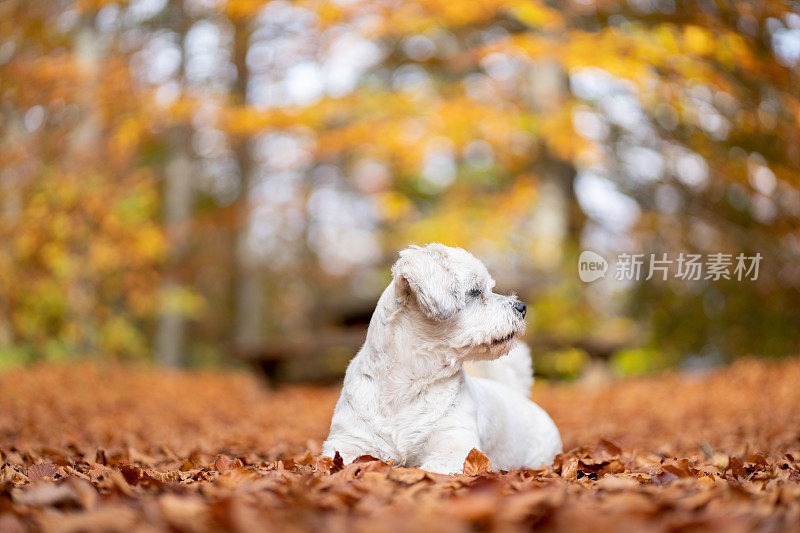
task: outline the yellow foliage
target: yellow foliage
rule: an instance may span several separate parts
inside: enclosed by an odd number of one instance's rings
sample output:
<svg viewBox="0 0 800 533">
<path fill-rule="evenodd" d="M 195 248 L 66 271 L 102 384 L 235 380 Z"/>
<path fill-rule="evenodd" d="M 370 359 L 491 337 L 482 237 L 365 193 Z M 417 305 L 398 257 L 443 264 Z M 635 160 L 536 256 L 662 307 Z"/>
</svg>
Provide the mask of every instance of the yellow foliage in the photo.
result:
<svg viewBox="0 0 800 533">
<path fill-rule="evenodd" d="M 563 16 L 556 10 L 546 5 L 542 2 L 527 0 L 517 0 L 508 2 L 508 10 L 516 19 L 530 27 L 554 30 L 562 28 L 564 23 Z"/>
<path fill-rule="evenodd" d="M 683 37 L 685 44 L 685 50 L 689 53 L 701 56 L 710 55 L 714 49 L 714 38 L 706 29 L 696 26 L 690 25 L 683 28 Z"/>
<path fill-rule="evenodd" d="M 514 227 L 526 219 L 538 195 L 531 179 L 521 178 L 508 189 L 501 192 L 473 195 L 464 187 L 457 187 L 432 211 L 407 224 L 401 229 L 390 231 L 390 239 L 397 247 L 410 242 L 418 243 L 437 242 L 474 249 L 490 242 L 501 249 L 513 247 Z"/>
<path fill-rule="evenodd" d="M 166 246 L 162 232 L 157 225 L 155 203 L 146 200 L 153 197 L 153 181 L 142 178 L 129 180 L 105 178 L 95 174 L 85 178 L 70 174 L 47 174 L 36 178 L 25 192 L 27 200 L 19 214 L 0 227 L 0 253 L 8 260 L 0 262 L 0 316 L 9 316 L 11 332 L 16 343 L 50 356 L 83 347 L 130 355 L 145 348 L 144 339 L 131 335 L 139 321 L 153 311 L 158 287 L 158 277 L 153 275 L 162 260 Z M 119 218 L 126 211 L 115 209 L 136 190 L 140 191 L 144 211 L 124 222 Z M 114 306 L 114 321 L 106 322 L 105 305 Z M 123 307 L 116 307 L 122 295 L 136 303 Z M 105 331 L 106 326 L 114 331 Z"/>
<path fill-rule="evenodd" d="M 112 137 L 110 147 L 113 155 L 117 157 L 130 157 L 136 148 L 138 148 L 143 131 L 143 125 L 140 120 L 132 116 L 127 116 L 116 129 Z"/>
<path fill-rule="evenodd" d="M 407 216 L 413 210 L 413 204 L 406 196 L 394 191 L 386 191 L 378 195 L 377 200 L 380 210 L 384 219 L 389 222 L 395 222 Z"/>
<path fill-rule="evenodd" d="M 261 9 L 268 3 L 267 0 L 227 0 L 223 6 L 223 10 L 226 16 L 232 19 L 249 18 L 253 17 Z"/>
<path fill-rule="evenodd" d="M 197 317 L 206 310 L 204 299 L 194 291 L 180 286 L 171 286 L 161 291 L 159 297 L 161 301 L 159 308 L 162 312 L 172 312 L 191 317 Z"/>
</svg>

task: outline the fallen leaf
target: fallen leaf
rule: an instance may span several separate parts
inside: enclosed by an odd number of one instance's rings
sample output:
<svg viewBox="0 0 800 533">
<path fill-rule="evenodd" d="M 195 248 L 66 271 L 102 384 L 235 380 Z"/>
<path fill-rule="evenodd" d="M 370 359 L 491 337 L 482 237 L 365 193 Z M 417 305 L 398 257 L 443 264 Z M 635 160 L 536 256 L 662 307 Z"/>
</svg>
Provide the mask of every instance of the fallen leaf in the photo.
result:
<svg viewBox="0 0 800 533">
<path fill-rule="evenodd" d="M 389 472 L 389 478 L 396 481 L 409 485 L 417 483 L 429 477 L 428 473 L 418 468 L 414 468 L 394 467 Z"/>
<path fill-rule="evenodd" d="M 698 471 L 689 465 L 688 459 L 684 458 L 680 460 L 668 462 L 662 465 L 662 469 L 671 473 L 680 478 L 693 477 Z"/>
<path fill-rule="evenodd" d="M 295 464 L 306 465 L 312 465 L 314 461 L 314 457 L 310 451 L 306 451 L 306 453 L 299 457 L 294 458 Z"/>
<path fill-rule="evenodd" d="M 51 463 L 41 463 L 30 466 L 27 470 L 27 477 L 32 481 L 47 478 L 55 479 L 61 474 L 57 466 Z"/>
<path fill-rule="evenodd" d="M 242 462 L 237 458 L 232 459 L 224 455 L 217 455 L 213 465 L 213 469 L 221 473 L 228 472 L 226 471 L 233 470 L 243 468 Z"/>
<path fill-rule="evenodd" d="M 469 453 L 464 462 L 463 467 L 463 472 L 465 475 L 474 476 L 482 474 L 491 471 L 491 463 L 488 457 L 482 452 L 476 448 L 473 448 Z"/>
<path fill-rule="evenodd" d="M 362 455 L 358 457 L 352 462 L 357 463 L 364 462 L 379 461 L 379 459 L 370 455 Z"/>
<path fill-rule="evenodd" d="M 325 456 L 321 456 L 316 459 L 315 464 L 315 471 L 324 474 L 330 474 L 334 466 L 334 462 L 332 458 Z"/>
<path fill-rule="evenodd" d="M 768 463 L 765 457 L 761 454 L 751 454 L 746 456 L 745 462 L 754 464 L 760 466 L 767 467 Z"/>
<path fill-rule="evenodd" d="M 566 479 L 573 480 L 577 478 L 579 467 L 579 461 L 577 458 L 573 458 L 561 467 L 561 476 Z"/>
<path fill-rule="evenodd" d="M 7 483 L 9 484 L 16 485 L 29 481 L 28 477 L 24 474 L 20 472 L 15 468 L 10 465 L 4 465 L 0 470 L 0 486 L 1 486 Z"/>
<path fill-rule="evenodd" d="M 651 477 L 651 483 L 657 486 L 666 485 L 679 478 L 676 474 L 667 470 L 661 470 Z"/>
<path fill-rule="evenodd" d="M 737 457 L 731 457 L 729 463 L 729 468 L 731 472 L 734 476 L 741 477 L 746 477 L 748 474 L 746 470 L 742 461 Z"/>
<path fill-rule="evenodd" d="M 618 459 L 612 459 L 608 464 L 604 466 L 597 472 L 598 476 L 602 476 L 608 474 L 615 474 L 620 473 L 626 471 L 624 466 Z"/>
<path fill-rule="evenodd" d="M 605 438 L 601 438 L 595 447 L 594 454 L 601 457 L 614 457 L 619 456 L 622 452 L 622 448 L 620 444 L 613 440 Z"/>
<path fill-rule="evenodd" d="M 344 462 L 342 457 L 338 451 L 335 451 L 334 457 L 333 460 L 333 466 L 331 470 L 332 472 L 340 470 L 344 468 Z"/>
<path fill-rule="evenodd" d="M 98 448 L 95 455 L 95 462 L 104 465 L 108 465 L 107 460 L 105 452 L 103 449 Z"/>
</svg>

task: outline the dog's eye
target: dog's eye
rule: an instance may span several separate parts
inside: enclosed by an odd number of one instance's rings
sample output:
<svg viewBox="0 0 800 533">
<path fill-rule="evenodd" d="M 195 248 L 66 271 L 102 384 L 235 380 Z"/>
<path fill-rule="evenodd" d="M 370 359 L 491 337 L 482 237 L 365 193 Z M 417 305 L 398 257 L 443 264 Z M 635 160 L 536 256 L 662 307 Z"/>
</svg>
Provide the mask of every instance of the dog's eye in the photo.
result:
<svg viewBox="0 0 800 533">
<path fill-rule="evenodd" d="M 470 290 L 468 293 L 469 296 L 474 297 L 478 297 L 482 294 L 482 290 L 478 288 L 477 288 Z"/>
</svg>

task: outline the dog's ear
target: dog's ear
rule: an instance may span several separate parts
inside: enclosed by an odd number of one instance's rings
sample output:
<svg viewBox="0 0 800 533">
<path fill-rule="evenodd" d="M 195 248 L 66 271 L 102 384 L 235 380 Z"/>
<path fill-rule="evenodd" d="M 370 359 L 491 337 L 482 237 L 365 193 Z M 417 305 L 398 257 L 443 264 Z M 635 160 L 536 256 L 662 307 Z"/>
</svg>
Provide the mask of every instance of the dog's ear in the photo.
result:
<svg viewBox="0 0 800 533">
<path fill-rule="evenodd" d="M 448 271 L 443 263 L 444 257 L 430 247 L 423 248 L 416 246 L 412 246 L 400 252 L 400 258 L 392 268 L 392 272 L 398 302 L 403 306 L 409 297 L 413 296 L 424 313 L 432 319 L 443 320 L 453 317 L 463 302 L 458 278 Z"/>
</svg>

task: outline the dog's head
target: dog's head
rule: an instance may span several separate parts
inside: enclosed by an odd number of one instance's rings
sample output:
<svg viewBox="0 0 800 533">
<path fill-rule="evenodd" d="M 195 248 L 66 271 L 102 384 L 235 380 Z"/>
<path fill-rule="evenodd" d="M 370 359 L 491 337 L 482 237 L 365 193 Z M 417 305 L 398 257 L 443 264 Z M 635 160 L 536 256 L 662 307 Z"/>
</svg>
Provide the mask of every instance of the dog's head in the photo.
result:
<svg viewBox="0 0 800 533">
<path fill-rule="evenodd" d="M 464 250 L 433 243 L 424 247 L 412 246 L 400 252 L 400 258 L 392 268 L 393 280 L 398 312 L 405 313 L 419 334 L 419 339 L 429 339 L 439 346 L 450 348 L 459 359 L 494 359 L 508 352 L 514 339 L 524 331 L 526 306 L 515 297 L 492 293 L 494 282 L 483 263 Z"/>
</svg>

